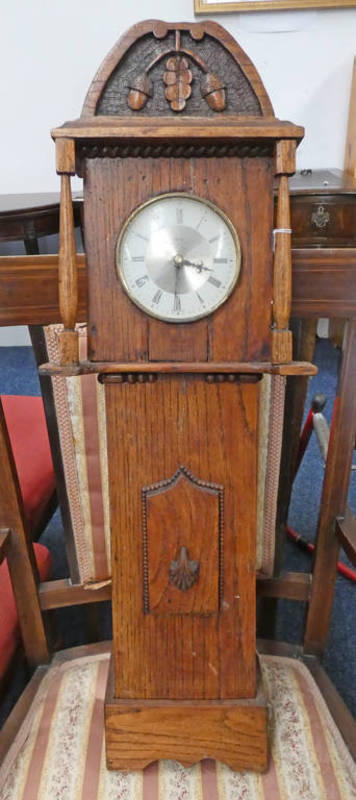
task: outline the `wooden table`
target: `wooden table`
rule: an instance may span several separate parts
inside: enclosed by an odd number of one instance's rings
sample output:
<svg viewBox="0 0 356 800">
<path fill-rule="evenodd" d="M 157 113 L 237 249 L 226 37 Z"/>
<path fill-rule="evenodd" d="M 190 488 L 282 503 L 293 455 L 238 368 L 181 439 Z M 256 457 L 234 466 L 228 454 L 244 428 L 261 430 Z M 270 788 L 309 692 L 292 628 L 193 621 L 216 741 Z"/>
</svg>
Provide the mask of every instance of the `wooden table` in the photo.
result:
<svg viewBox="0 0 356 800">
<path fill-rule="evenodd" d="M 33 255 L 39 253 L 38 240 L 41 237 L 59 233 L 59 194 L 52 192 L 47 193 L 6 194 L 0 195 L 0 242 L 20 240 L 24 242 L 26 253 Z M 75 225 L 80 226 L 80 218 L 81 202 L 79 193 L 74 194 L 75 203 L 74 203 Z"/>
</svg>

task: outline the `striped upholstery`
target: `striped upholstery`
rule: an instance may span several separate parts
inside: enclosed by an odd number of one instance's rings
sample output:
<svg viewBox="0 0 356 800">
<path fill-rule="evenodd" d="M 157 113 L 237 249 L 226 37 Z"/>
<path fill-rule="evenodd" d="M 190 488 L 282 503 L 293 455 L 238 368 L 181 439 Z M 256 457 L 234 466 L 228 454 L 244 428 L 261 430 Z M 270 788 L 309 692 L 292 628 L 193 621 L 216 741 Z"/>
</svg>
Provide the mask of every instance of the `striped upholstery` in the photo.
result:
<svg viewBox="0 0 356 800">
<path fill-rule="evenodd" d="M 186 770 L 174 761 L 159 761 L 144 770 L 126 773 L 106 771 L 103 720 L 103 704 L 109 661 L 109 653 L 80 658 L 52 666 L 41 684 L 31 708 L 0 770 L 0 800 L 116 800 L 349 800 L 356 797 L 356 767 L 307 668 L 298 660 L 267 655 L 261 658 L 264 684 L 271 704 L 271 757 L 268 771 L 263 776 L 251 772 L 237 773 L 217 762 L 208 759 Z"/>
<path fill-rule="evenodd" d="M 98 383 L 96 374 L 79 377 L 53 377 L 53 386 L 63 463 L 81 584 L 97 585 L 110 579 L 110 550 L 108 480 L 107 474 L 104 387 Z M 261 383 L 260 424 L 260 452 L 258 481 L 257 538 L 257 550 L 256 567 L 261 577 L 269 577 L 273 570 L 275 535 L 275 523 L 282 433 L 285 377 L 265 375 Z M 62 326 L 52 325 L 45 329 L 48 354 L 51 361 L 58 364 L 59 355 L 58 334 Z M 86 359 L 86 326 L 79 326 L 81 359 Z"/>
<path fill-rule="evenodd" d="M 109 509 L 106 449 L 106 438 L 104 388 L 97 380 L 97 375 L 88 375 L 80 377 L 54 377 L 52 381 L 65 479 L 70 511 L 79 572 L 80 582 L 86 585 L 104 582 L 110 579 L 111 569 L 110 554 Z M 62 328 L 59 324 L 44 328 L 49 359 L 54 363 L 59 363 L 59 346 L 58 335 Z M 78 326 L 81 359 L 86 358 L 86 326 Z"/>
</svg>

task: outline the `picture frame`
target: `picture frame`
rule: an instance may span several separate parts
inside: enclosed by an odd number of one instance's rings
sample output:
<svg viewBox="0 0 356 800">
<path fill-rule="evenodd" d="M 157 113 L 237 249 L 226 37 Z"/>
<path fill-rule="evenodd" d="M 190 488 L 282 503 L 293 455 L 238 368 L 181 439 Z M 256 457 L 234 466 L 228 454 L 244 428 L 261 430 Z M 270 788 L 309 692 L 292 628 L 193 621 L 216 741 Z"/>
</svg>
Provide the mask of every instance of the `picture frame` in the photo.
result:
<svg viewBox="0 0 356 800">
<path fill-rule="evenodd" d="M 295 10 L 302 9 L 331 8 L 341 8 L 356 7 L 356 0 L 194 0 L 194 10 L 197 15 L 202 14 L 206 15 L 211 14 L 250 11 L 284 10 L 289 9 Z"/>
</svg>

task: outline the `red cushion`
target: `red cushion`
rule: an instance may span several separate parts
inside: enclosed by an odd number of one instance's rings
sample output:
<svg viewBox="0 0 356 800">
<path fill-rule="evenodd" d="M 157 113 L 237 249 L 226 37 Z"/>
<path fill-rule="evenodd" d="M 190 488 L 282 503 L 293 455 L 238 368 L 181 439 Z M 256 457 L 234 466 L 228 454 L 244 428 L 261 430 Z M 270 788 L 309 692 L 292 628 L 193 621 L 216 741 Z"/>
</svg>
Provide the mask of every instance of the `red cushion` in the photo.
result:
<svg viewBox="0 0 356 800">
<path fill-rule="evenodd" d="M 0 678 L 3 676 L 7 669 L 13 656 L 20 638 L 20 633 L 18 623 L 18 617 L 10 578 L 6 559 L 0 566 Z M 51 577 L 52 561 L 50 553 L 46 547 L 36 542 L 34 546 L 35 555 L 39 571 L 41 582 Z"/>
<path fill-rule="evenodd" d="M 42 397 L 38 397 L 1 395 L 1 397 L 6 421 L 22 494 L 26 519 L 32 529 L 40 519 L 41 514 L 55 489 L 55 480 Z"/>
</svg>

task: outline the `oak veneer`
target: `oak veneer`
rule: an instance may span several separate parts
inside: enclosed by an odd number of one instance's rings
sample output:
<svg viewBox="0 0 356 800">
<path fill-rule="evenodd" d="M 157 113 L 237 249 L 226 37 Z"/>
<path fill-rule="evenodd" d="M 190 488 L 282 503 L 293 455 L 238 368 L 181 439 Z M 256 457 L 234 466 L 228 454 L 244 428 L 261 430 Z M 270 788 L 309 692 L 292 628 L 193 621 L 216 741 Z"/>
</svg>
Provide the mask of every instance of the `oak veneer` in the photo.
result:
<svg viewBox="0 0 356 800">
<path fill-rule="evenodd" d="M 183 701 L 145 700 L 117 700 L 114 695 L 112 664 L 105 704 L 106 750 L 108 768 L 127 770 L 127 763 L 133 769 L 143 769 L 154 760 L 165 758 L 175 759 L 179 751 L 179 761 L 186 768 L 205 758 L 216 758 L 223 761 L 232 769 L 238 771 L 250 768 L 258 772 L 266 771 L 268 758 L 266 732 L 268 712 L 259 675 L 256 697 L 246 700 L 222 700 L 218 701 L 190 700 Z"/>
</svg>

